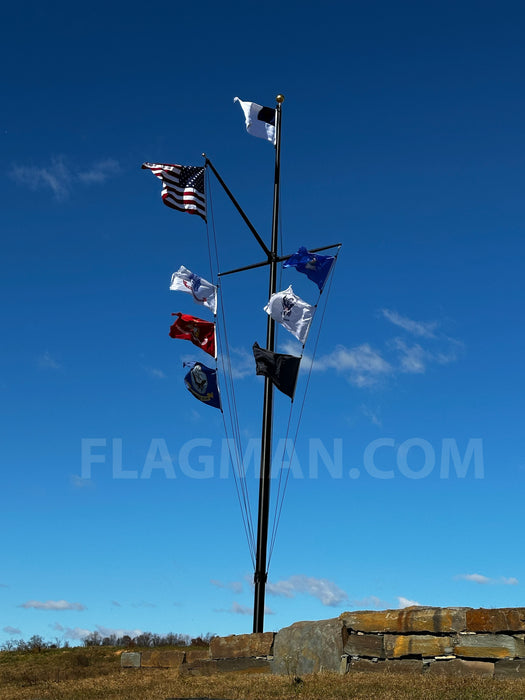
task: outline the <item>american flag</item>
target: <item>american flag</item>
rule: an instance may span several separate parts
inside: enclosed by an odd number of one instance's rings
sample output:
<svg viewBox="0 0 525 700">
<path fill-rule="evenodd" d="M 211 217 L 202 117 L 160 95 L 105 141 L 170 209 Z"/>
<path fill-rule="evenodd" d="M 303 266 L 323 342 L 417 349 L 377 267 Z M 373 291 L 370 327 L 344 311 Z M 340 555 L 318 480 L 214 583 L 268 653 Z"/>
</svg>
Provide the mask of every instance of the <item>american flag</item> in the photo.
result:
<svg viewBox="0 0 525 700">
<path fill-rule="evenodd" d="M 206 222 L 206 202 L 204 186 L 204 167 L 190 166 L 184 166 L 173 164 L 158 164 L 146 162 L 142 164 L 142 169 L 150 169 L 163 183 L 161 195 L 163 200 L 166 205 L 177 210 L 200 215 Z"/>
</svg>

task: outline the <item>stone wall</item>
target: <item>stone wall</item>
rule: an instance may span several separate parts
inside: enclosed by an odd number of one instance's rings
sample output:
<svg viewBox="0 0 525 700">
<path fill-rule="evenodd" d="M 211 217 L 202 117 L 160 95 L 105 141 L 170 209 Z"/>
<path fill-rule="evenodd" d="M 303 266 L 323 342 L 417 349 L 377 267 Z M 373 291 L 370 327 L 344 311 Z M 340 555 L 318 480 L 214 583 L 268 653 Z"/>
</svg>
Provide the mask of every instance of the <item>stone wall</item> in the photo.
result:
<svg viewBox="0 0 525 700">
<path fill-rule="evenodd" d="M 525 608 L 490 609 L 411 607 L 400 610 L 350 612 L 344 613 L 338 618 L 342 624 L 343 644 L 342 667 L 343 672 L 362 671 L 391 671 L 425 673 L 440 675 L 479 675 L 493 677 L 525 677 Z"/>
<path fill-rule="evenodd" d="M 395 673 L 425 673 L 433 675 L 472 675 L 500 678 L 525 678 L 525 608 L 486 609 L 414 607 L 399 610 L 347 612 L 336 618 L 313 622 L 298 622 L 275 633 L 234 635 L 212 639 L 209 649 L 180 651 L 156 650 L 140 652 L 126 652 L 121 655 L 122 667 L 169 668 L 193 675 L 208 675 L 222 672 L 265 673 L 300 675 L 327 670 L 343 673 L 364 672 Z"/>
<path fill-rule="evenodd" d="M 156 650 L 137 652 L 125 652 L 121 654 L 121 667 L 126 668 L 172 668 L 181 673 L 198 676 L 206 676 L 222 672 L 255 673 L 272 673 L 270 664 L 275 634 L 272 632 L 257 634 L 233 635 L 211 639 L 210 648 L 182 650 Z"/>
</svg>

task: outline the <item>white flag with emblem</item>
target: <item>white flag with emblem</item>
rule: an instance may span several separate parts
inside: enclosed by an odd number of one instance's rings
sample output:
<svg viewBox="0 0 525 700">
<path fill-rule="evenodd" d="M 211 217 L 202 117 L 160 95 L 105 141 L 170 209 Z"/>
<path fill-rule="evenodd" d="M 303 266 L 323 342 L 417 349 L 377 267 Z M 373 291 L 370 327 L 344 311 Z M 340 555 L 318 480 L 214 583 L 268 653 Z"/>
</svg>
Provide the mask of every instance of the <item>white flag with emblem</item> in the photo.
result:
<svg viewBox="0 0 525 700">
<path fill-rule="evenodd" d="M 193 273 L 184 266 L 180 266 L 179 270 L 173 273 L 170 286 L 170 290 L 181 291 L 192 294 L 196 303 L 206 306 L 216 315 L 216 292 L 217 288 L 212 284 L 204 279 Z"/>
<path fill-rule="evenodd" d="M 281 324 L 299 340 L 303 344 L 305 343 L 313 316 L 316 308 L 308 304 L 299 297 L 295 295 L 291 285 L 286 290 L 273 294 L 264 309 L 273 319 Z"/>
</svg>

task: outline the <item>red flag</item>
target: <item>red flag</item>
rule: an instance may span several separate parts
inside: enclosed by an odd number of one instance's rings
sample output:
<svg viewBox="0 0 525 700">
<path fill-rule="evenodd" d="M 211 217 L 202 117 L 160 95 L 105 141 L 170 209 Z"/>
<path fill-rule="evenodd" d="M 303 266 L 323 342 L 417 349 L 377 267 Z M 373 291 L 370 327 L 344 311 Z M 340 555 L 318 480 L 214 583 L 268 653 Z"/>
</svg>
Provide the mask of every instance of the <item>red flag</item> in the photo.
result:
<svg viewBox="0 0 525 700">
<path fill-rule="evenodd" d="M 183 314 L 179 312 L 171 314 L 178 317 L 170 328 L 169 337 L 189 340 L 194 344 L 202 349 L 207 353 L 215 357 L 215 324 L 187 314 Z"/>
</svg>

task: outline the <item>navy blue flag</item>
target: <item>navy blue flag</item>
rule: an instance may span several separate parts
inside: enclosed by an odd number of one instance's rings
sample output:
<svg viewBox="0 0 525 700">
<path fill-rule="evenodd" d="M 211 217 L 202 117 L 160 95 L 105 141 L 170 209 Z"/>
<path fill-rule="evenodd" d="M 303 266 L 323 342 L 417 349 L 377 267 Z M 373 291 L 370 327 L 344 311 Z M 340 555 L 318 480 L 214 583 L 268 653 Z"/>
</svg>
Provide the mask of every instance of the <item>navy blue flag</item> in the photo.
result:
<svg viewBox="0 0 525 700">
<path fill-rule="evenodd" d="M 183 363 L 183 367 L 191 367 L 190 371 L 185 376 L 184 381 L 187 388 L 197 399 L 208 405 L 222 410 L 221 405 L 220 395 L 217 382 L 217 371 L 210 368 L 201 363 L 192 361 Z"/>
<path fill-rule="evenodd" d="M 322 290 L 335 258 L 331 256 L 322 255 L 311 253 L 304 247 L 300 247 L 298 251 L 283 263 L 283 267 L 295 267 L 297 271 L 306 274 L 309 279 L 316 283 L 319 289 Z"/>
</svg>

